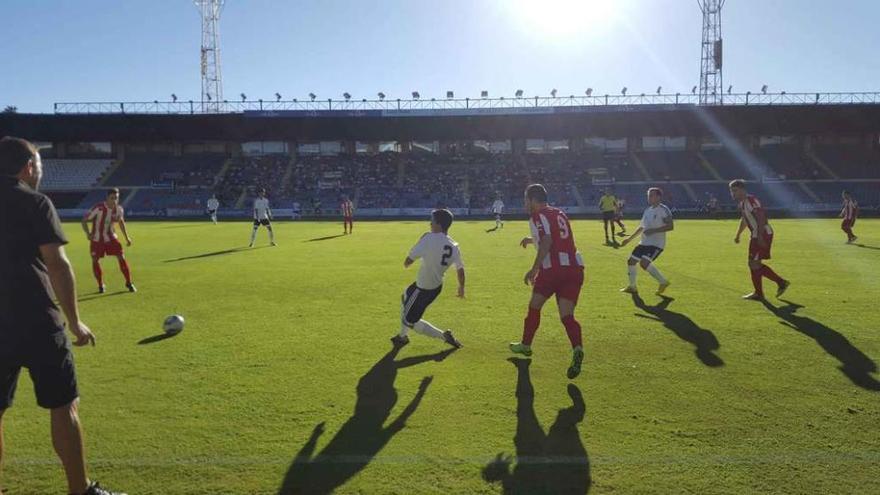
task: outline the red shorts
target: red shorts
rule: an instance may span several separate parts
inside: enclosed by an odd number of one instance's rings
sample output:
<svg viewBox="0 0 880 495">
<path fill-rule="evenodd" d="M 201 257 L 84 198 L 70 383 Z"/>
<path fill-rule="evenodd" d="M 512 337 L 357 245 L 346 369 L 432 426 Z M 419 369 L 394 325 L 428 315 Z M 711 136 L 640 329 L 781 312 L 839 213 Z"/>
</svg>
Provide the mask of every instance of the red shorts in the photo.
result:
<svg viewBox="0 0 880 495">
<path fill-rule="evenodd" d="M 344 216 L 344 221 L 350 223 L 353 221 L 353 217 L 351 216 Z"/>
<path fill-rule="evenodd" d="M 762 236 L 765 241 L 765 245 L 763 247 L 759 245 L 755 238 L 751 238 L 749 246 L 749 260 L 762 260 L 771 259 L 771 250 L 773 238 L 773 234 L 763 234 Z"/>
<path fill-rule="evenodd" d="M 101 258 L 105 256 L 119 256 L 123 255 L 123 248 L 120 242 L 114 238 L 108 242 L 96 241 L 91 241 L 90 253 L 93 258 Z"/>
<path fill-rule="evenodd" d="M 533 291 L 547 298 L 549 298 L 555 294 L 558 299 L 566 299 L 571 301 L 577 303 L 584 280 L 584 269 L 581 267 L 569 267 L 567 268 L 557 268 L 541 270 L 534 284 Z"/>
<path fill-rule="evenodd" d="M 854 225 L 856 223 L 856 219 L 855 218 L 847 219 L 845 218 L 842 222 L 840 227 L 844 230 L 851 229 Z"/>
</svg>

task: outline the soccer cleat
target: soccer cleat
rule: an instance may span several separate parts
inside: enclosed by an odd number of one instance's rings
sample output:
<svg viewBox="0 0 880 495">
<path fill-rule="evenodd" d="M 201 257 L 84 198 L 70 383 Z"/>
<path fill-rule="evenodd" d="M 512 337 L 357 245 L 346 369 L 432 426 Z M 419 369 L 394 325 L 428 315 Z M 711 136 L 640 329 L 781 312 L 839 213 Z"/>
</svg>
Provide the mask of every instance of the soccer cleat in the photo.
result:
<svg viewBox="0 0 880 495">
<path fill-rule="evenodd" d="M 105 286 L 101 285 L 98 288 L 98 293 L 100 294 L 104 294 L 106 291 Z"/>
<path fill-rule="evenodd" d="M 573 379 L 577 377 L 581 372 L 581 367 L 584 356 L 584 353 L 581 347 L 575 347 L 572 352 L 572 361 L 570 366 L 567 371 L 567 376 L 569 379 Z"/>
<path fill-rule="evenodd" d="M 742 299 L 748 300 L 761 301 L 765 300 L 764 295 L 762 294 L 755 293 L 753 292 L 742 296 Z"/>
<path fill-rule="evenodd" d="M 512 352 L 517 354 L 521 354 L 525 356 L 531 356 L 532 354 L 531 346 L 519 342 L 517 343 L 509 343 L 509 347 Z"/>
<path fill-rule="evenodd" d="M 779 285 L 777 290 L 776 297 L 779 298 L 784 294 L 791 284 L 791 282 L 787 280 L 783 280 Z"/>
<path fill-rule="evenodd" d="M 273 241 L 269 244 L 272 246 L 277 246 L 277 243 Z"/>
<path fill-rule="evenodd" d="M 621 292 L 635 295 L 639 293 L 638 292 L 637 288 L 632 286 L 628 286 L 620 289 L 618 290 Z M 659 289 L 658 292 L 659 294 Z"/>
<path fill-rule="evenodd" d="M 127 288 L 129 292 L 133 293 L 137 292 L 137 290 L 133 283 L 129 283 L 127 284 L 126 285 L 126 289 Z"/>
<path fill-rule="evenodd" d="M 248 247 L 251 248 L 255 247 L 254 246 L 253 242 L 252 244 L 251 242 Z"/>
<path fill-rule="evenodd" d="M 457 349 L 461 348 L 462 344 L 455 338 L 450 330 L 447 330 L 443 332 L 444 341 L 453 347 Z"/>
<path fill-rule="evenodd" d="M 394 346 L 398 347 L 402 347 L 408 344 L 409 342 L 409 337 L 404 335 L 396 335 L 390 339 Z"/>
<path fill-rule="evenodd" d="M 662 295 L 665 291 L 671 284 L 667 281 L 668 282 L 662 283 L 660 284 L 656 292 L 656 295 Z"/>
<path fill-rule="evenodd" d="M 94 482 L 89 485 L 87 489 L 82 495 L 127 495 L 122 492 L 115 492 L 101 487 L 98 482 Z"/>
</svg>

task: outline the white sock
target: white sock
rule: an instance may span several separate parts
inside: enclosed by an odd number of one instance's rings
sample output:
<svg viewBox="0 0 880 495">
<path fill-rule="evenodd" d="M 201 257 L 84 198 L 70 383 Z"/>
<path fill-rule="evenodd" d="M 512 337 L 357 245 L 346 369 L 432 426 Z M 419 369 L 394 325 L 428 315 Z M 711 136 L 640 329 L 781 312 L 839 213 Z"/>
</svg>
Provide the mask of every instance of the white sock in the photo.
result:
<svg viewBox="0 0 880 495">
<path fill-rule="evenodd" d="M 628 265 L 628 269 L 629 285 L 630 287 L 634 287 L 636 286 L 637 274 L 637 265 Z"/>
<path fill-rule="evenodd" d="M 444 340 L 443 331 L 424 320 L 419 320 L 414 326 L 414 331 L 423 335 L 441 340 Z"/>
<path fill-rule="evenodd" d="M 255 241 L 257 233 L 258 228 L 254 226 L 251 237 L 250 244 L 253 244 Z"/>
<path fill-rule="evenodd" d="M 656 267 L 652 262 L 646 269 L 647 272 L 661 284 L 667 283 L 666 279 Z"/>
</svg>

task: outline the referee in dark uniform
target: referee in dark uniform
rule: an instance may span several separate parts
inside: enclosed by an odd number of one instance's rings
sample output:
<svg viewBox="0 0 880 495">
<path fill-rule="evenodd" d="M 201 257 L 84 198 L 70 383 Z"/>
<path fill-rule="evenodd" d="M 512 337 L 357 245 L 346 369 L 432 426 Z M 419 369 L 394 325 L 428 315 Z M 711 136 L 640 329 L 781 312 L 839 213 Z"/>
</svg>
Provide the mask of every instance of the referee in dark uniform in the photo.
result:
<svg viewBox="0 0 880 495">
<path fill-rule="evenodd" d="M 57 213 L 51 201 L 37 190 L 42 174 L 42 166 L 37 147 L 25 140 L 7 137 L 0 140 L 0 462 L 2 462 L 2 424 L 4 413 L 11 406 L 21 370 L 26 368 L 33 382 L 38 405 L 50 411 L 52 443 L 66 473 L 69 493 L 79 495 L 117 495 L 90 481 L 86 472 L 82 431 L 77 411 L 78 391 L 71 343 L 64 332 L 64 316 L 77 346 L 95 345 L 95 338 L 87 326 L 79 319 L 74 275 L 63 247 L 66 242 Z M 16 487 L 15 493 L 28 493 L 28 487 Z M 53 302 L 57 298 L 61 309 Z"/>
</svg>

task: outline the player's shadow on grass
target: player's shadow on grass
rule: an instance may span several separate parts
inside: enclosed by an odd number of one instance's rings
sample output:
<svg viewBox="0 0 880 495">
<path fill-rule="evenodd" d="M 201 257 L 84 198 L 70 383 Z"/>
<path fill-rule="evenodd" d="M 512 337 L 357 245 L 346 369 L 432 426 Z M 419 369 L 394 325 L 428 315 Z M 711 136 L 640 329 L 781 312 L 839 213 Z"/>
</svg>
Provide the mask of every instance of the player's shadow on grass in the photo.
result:
<svg viewBox="0 0 880 495">
<path fill-rule="evenodd" d="M 839 368 L 854 384 L 867 390 L 880 391 L 880 382 L 872 374 L 879 372 L 875 362 L 856 347 L 842 334 L 820 322 L 804 316 L 800 316 L 795 313 L 804 306 L 785 300 L 780 300 L 787 305 L 778 307 L 774 306 L 765 300 L 763 303 L 765 307 L 782 320 L 781 324 L 797 331 L 815 340 L 825 352 L 839 361 L 841 365 Z"/>
<path fill-rule="evenodd" d="M 197 259 L 229 254 L 254 250 L 259 249 L 263 249 L 269 247 L 264 245 L 251 248 L 249 247 L 240 247 L 218 251 L 172 259 L 164 260 L 162 261 L 166 263 Z"/>
<path fill-rule="evenodd" d="M 80 296 L 77 300 L 77 302 L 83 302 L 103 298 L 125 294 L 130 293 L 127 289 L 114 292 L 110 293 L 104 293 L 104 294 L 97 292 L 83 296 Z"/>
<path fill-rule="evenodd" d="M 555 420 L 546 435 L 539 422 L 534 409 L 534 390 L 530 377 L 529 368 L 531 361 L 526 359 L 510 358 L 510 362 L 516 366 L 518 374 L 516 389 L 517 407 L 517 426 L 514 440 L 516 452 L 516 465 L 511 468 L 514 459 L 501 453 L 481 471 L 483 479 L 491 483 L 501 482 L 504 495 L 525 494 L 586 494 L 591 487 L 590 461 L 577 426 L 583 421 L 585 414 L 585 404 L 580 390 L 573 384 L 569 384 L 567 390 L 573 405 L 559 411 Z"/>
<path fill-rule="evenodd" d="M 430 376 L 423 378 L 418 391 L 401 413 L 386 426 L 385 424 L 398 400 L 398 393 L 394 386 L 398 370 L 431 361 L 442 361 L 456 350 L 452 349 L 437 353 L 394 360 L 401 348 L 395 347 L 380 359 L 359 381 L 357 387 L 357 398 L 354 413 L 329 442 L 317 455 L 313 455 L 318 440 L 324 431 L 324 422 L 316 425 L 309 439 L 296 455 L 284 479 L 279 491 L 279 495 L 310 494 L 330 494 L 367 466 L 388 442 L 406 426 L 406 422 L 418 408 L 432 380 Z"/>
<path fill-rule="evenodd" d="M 140 345 L 146 345 L 150 344 L 175 337 L 179 333 L 164 333 L 145 338 L 141 340 L 136 344 Z"/>
<path fill-rule="evenodd" d="M 702 363 L 711 367 L 719 367 L 724 365 L 723 360 L 714 353 L 721 347 L 717 338 L 710 330 L 702 328 L 687 316 L 683 314 L 669 310 L 668 307 L 675 299 L 661 295 L 661 302 L 654 306 L 648 306 L 638 294 L 633 294 L 632 298 L 634 305 L 651 316 L 636 314 L 635 316 L 660 322 L 680 339 L 691 344 L 695 347 L 695 354 Z"/>
<path fill-rule="evenodd" d="M 880 250 L 880 247 L 876 246 L 872 246 L 863 244 L 855 244 L 857 247 L 874 250 Z"/>
<path fill-rule="evenodd" d="M 314 238 L 302 241 L 303 242 L 316 242 L 334 239 L 337 238 L 346 236 L 346 234 L 338 234 L 334 235 L 315 238 Z"/>
<path fill-rule="evenodd" d="M 488 233 L 491 233 L 499 230 L 499 227 L 496 226 L 496 227 L 488 229 L 484 232 Z"/>
</svg>

